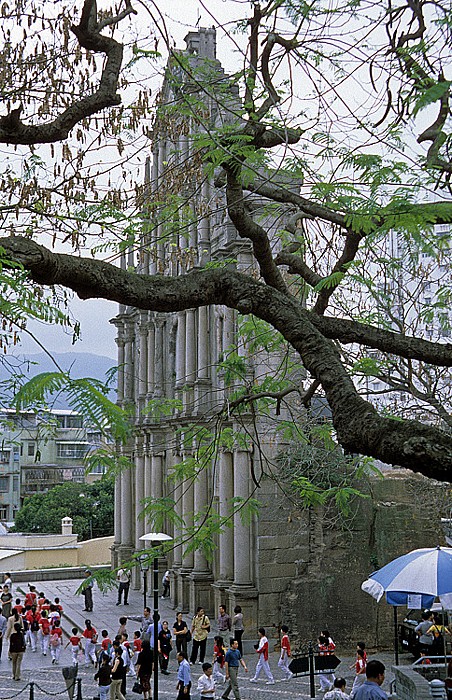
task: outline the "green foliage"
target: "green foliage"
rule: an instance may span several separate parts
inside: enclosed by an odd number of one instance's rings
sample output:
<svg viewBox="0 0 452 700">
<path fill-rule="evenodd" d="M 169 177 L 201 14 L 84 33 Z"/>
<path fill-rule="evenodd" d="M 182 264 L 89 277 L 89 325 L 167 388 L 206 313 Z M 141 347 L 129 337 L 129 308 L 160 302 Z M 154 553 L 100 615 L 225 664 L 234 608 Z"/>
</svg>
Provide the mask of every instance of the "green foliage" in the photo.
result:
<svg viewBox="0 0 452 700">
<path fill-rule="evenodd" d="M 14 398 L 13 405 L 18 411 L 39 406 L 45 406 L 49 396 L 62 391 L 66 392 L 70 406 L 74 410 L 81 413 L 87 422 L 102 431 L 108 431 L 117 440 L 125 442 L 129 436 L 131 428 L 129 413 L 108 399 L 106 395 L 109 391 L 109 387 L 97 379 L 90 378 L 72 379 L 67 372 L 45 372 L 37 375 L 21 386 Z"/>
<path fill-rule="evenodd" d="M 14 531 L 45 534 L 54 533 L 61 533 L 61 519 L 70 516 L 73 520 L 73 532 L 79 535 L 82 540 L 90 539 L 92 534 L 93 538 L 113 535 L 114 499 L 114 480 L 108 477 L 104 477 L 93 484 L 82 484 L 74 482 L 67 482 L 51 489 L 45 493 L 41 493 L 25 498 L 23 506 L 16 515 Z"/>
<path fill-rule="evenodd" d="M 437 102 L 449 91 L 452 84 L 451 81 L 443 80 L 445 81 L 439 81 L 426 89 L 417 97 L 413 111 L 413 118 L 422 110 L 434 103 Z"/>
</svg>

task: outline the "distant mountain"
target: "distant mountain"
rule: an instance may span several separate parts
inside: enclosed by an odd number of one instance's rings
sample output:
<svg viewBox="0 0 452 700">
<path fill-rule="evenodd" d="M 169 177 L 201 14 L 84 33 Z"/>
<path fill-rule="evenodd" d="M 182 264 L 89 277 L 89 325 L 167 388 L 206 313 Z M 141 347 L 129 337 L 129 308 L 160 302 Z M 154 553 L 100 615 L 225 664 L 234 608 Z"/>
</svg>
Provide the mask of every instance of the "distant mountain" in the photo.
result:
<svg viewBox="0 0 452 700">
<path fill-rule="evenodd" d="M 115 362 L 111 358 L 90 353 L 78 352 L 69 352 L 65 353 L 52 353 L 55 361 L 63 371 L 69 371 L 73 378 L 89 377 L 105 382 L 108 370 L 115 366 Z M 30 378 L 40 373 L 58 371 L 57 367 L 50 357 L 44 353 L 25 355 L 7 356 L 7 361 L 0 362 L 0 382 L 8 379 L 12 370 L 22 374 L 26 377 Z M 70 408 L 65 395 L 61 394 L 53 407 L 60 409 Z M 113 389 L 108 396 L 112 401 L 116 401 L 116 393 Z"/>
</svg>

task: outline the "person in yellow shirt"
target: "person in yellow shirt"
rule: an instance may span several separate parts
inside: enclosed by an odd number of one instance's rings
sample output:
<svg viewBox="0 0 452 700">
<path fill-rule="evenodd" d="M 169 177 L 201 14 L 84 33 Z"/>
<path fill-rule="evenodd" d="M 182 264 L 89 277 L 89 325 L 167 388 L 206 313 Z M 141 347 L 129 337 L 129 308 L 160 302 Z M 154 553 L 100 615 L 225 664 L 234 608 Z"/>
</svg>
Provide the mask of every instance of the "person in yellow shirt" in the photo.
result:
<svg viewBox="0 0 452 700">
<path fill-rule="evenodd" d="M 205 612 L 204 608 L 198 607 L 195 615 L 192 620 L 191 631 L 193 640 L 192 651 L 190 657 L 190 663 L 193 664 L 196 662 L 199 650 L 199 664 L 203 664 L 205 658 L 207 637 L 210 630 L 210 621 Z"/>
</svg>

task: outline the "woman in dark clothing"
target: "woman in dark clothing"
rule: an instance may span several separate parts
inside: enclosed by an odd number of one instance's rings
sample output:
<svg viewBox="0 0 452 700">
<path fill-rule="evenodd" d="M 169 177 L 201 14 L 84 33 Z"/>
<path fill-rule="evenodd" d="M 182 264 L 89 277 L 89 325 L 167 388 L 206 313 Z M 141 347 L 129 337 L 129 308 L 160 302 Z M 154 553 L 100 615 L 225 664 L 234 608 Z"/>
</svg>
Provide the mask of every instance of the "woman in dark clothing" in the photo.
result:
<svg viewBox="0 0 452 700">
<path fill-rule="evenodd" d="M 100 661 L 100 665 L 98 670 L 94 677 L 95 680 L 98 680 L 100 700 L 107 700 L 110 694 L 111 678 L 111 668 L 109 664 L 109 657 L 107 654 L 103 654 Z"/>
<path fill-rule="evenodd" d="M 172 649 L 171 637 L 171 633 L 168 627 L 168 621 L 163 621 L 162 625 L 162 629 L 158 635 L 159 643 L 159 657 L 161 672 L 165 675 L 169 675 L 168 669 L 169 657 L 170 653 Z"/>
<path fill-rule="evenodd" d="M 20 676 L 22 659 L 26 648 L 24 635 L 21 627 L 19 623 L 14 623 L 14 632 L 10 635 L 9 642 L 9 655 L 12 660 L 12 667 L 13 679 L 17 681 L 21 680 Z"/>
<path fill-rule="evenodd" d="M 110 700 L 116 700 L 117 697 L 120 700 L 126 700 L 124 696 L 121 692 L 121 685 L 123 680 L 124 664 L 122 657 L 122 649 L 120 646 L 115 648 L 115 655 L 111 673 Z"/>
<path fill-rule="evenodd" d="M 149 640 L 143 640 L 141 650 L 139 653 L 136 665 L 136 670 L 137 676 L 141 684 L 143 691 L 143 698 L 145 700 L 150 698 L 151 687 L 150 683 L 153 669 L 153 652 L 151 648 Z"/>
<path fill-rule="evenodd" d="M 183 619 L 181 611 L 176 616 L 176 620 L 173 626 L 173 633 L 175 637 L 176 643 L 176 648 L 178 653 L 182 651 L 187 654 L 187 638 L 188 628 L 187 624 Z"/>
</svg>

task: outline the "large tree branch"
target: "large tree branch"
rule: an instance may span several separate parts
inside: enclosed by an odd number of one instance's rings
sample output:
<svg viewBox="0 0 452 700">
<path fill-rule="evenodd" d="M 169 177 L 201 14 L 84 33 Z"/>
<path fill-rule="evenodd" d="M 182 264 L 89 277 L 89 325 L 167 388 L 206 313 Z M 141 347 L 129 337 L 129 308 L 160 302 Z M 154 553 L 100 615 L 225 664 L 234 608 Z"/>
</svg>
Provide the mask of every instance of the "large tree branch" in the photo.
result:
<svg viewBox="0 0 452 700">
<path fill-rule="evenodd" d="M 324 336 L 314 324 L 325 322 L 324 318 L 300 308 L 297 300 L 246 275 L 224 269 L 197 270 L 177 278 L 158 276 L 137 275 L 96 260 L 53 253 L 29 239 L 14 237 L 0 239 L 7 257 L 22 264 L 36 282 L 45 285 L 60 285 L 72 289 L 83 299 L 101 297 L 146 310 L 172 312 L 212 304 L 222 304 L 245 313 L 251 313 L 273 325 L 299 353 L 305 366 L 314 378 L 321 383 L 330 406 L 339 442 L 346 450 L 375 457 L 385 462 L 403 466 L 441 480 L 450 479 L 452 463 L 452 441 L 450 436 L 434 427 L 414 421 L 401 421 L 382 416 L 366 401 L 359 396 L 340 359 L 334 344 Z"/>
<path fill-rule="evenodd" d="M 100 25 L 97 21 L 97 9 L 95 0 L 85 0 L 79 25 L 71 27 L 79 42 L 80 46 L 90 51 L 104 53 L 106 57 L 106 61 L 101 76 L 98 89 L 90 95 L 74 102 L 52 121 L 38 125 L 28 125 L 22 122 L 20 118 L 22 110 L 21 106 L 13 110 L 7 115 L 0 118 L 0 143 L 29 145 L 43 143 L 50 143 L 65 140 L 74 126 L 84 119 L 106 108 L 121 104 L 121 98 L 117 91 L 123 55 L 123 46 L 112 38 L 101 35 L 99 30 L 105 23 Z M 128 2 L 127 7 L 118 17 L 109 19 L 109 24 L 115 23 L 124 17 L 132 13 L 136 13 Z"/>
</svg>

